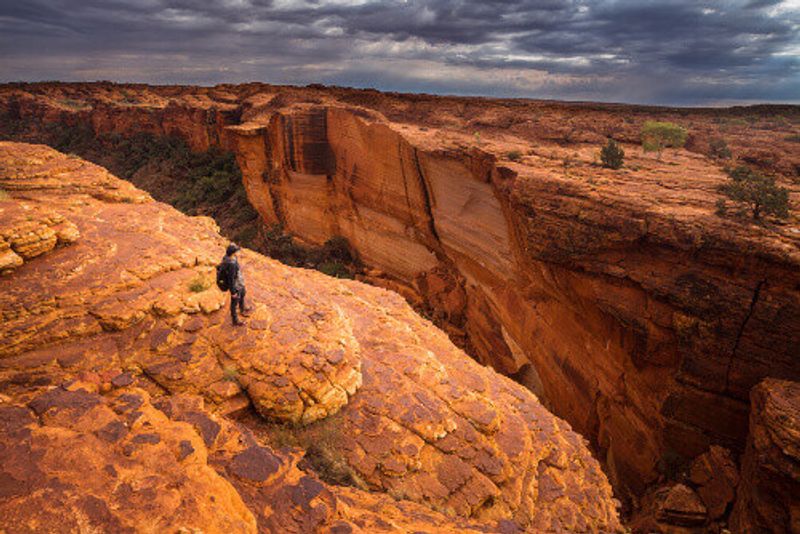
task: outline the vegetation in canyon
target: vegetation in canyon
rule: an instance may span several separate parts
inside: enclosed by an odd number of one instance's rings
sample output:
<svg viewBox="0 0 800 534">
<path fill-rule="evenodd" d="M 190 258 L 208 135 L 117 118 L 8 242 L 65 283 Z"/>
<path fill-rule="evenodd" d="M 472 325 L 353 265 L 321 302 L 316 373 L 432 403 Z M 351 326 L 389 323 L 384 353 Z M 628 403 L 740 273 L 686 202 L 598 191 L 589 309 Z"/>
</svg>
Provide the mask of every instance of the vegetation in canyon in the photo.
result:
<svg viewBox="0 0 800 534">
<path fill-rule="evenodd" d="M 150 193 L 155 199 L 169 204 L 190 215 L 207 215 L 216 220 L 225 236 L 249 248 L 259 249 L 259 217 L 248 201 L 234 154 L 215 148 L 202 152 L 193 152 L 182 138 L 171 136 L 161 136 L 140 132 L 127 136 L 114 133 L 96 135 L 91 126 L 85 124 L 69 125 L 54 123 L 35 135 L 35 139 L 65 153 L 74 155 L 102 165 Z M 2 130 L 5 138 L 15 137 L 25 129 L 21 120 L 10 120 Z"/>
<path fill-rule="evenodd" d="M 193 152 L 184 140 L 175 136 L 158 136 L 141 132 L 126 136 L 118 134 L 96 134 L 90 125 L 67 125 L 56 123 L 49 126 L 35 138 L 65 153 L 104 165 L 113 172 L 151 193 L 155 199 L 169 204 L 189 215 L 206 215 L 215 219 L 224 235 L 244 246 L 265 253 L 287 265 L 314 269 L 338 278 L 352 278 L 362 269 L 357 256 L 345 237 L 334 236 L 321 246 L 302 245 L 279 224 L 263 229 L 259 216 L 247 199 L 240 171 L 232 153 L 215 148 L 201 152 Z M 3 125 L 0 129 L 0 139 L 30 136 L 25 123 L 4 109 Z"/>
<path fill-rule="evenodd" d="M 268 225 L 253 235 L 257 248 L 291 266 L 317 268 L 338 277 L 358 277 L 397 292 L 478 359 L 530 388 L 592 443 L 630 517 L 644 511 L 654 517 L 684 496 L 693 507 L 701 499 L 709 512 L 690 518 L 713 529 L 726 524 L 733 498 L 716 507 L 710 486 L 686 478 L 710 443 L 723 448 L 737 474 L 741 468 L 747 428 L 748 392 L 764 375 L 763 361 L 783 378 L 794 377 L 793 334 L 781 324 L 796 324 L 795 277 L 788 268 L 796 264 L 796 189 L 791 184 L 799 163 L 788 138 L 800 122 L 796 111 L 767 109 L 693 110 L 554 103 L 478 102 L 462 99 L 392 96 L 337 89 L 281 88 L 266 108 L 267 89 L 252 86 L 217 89 L 163 89 L 129 89 L 141 104 L 128 112 L 144 115 L 153 130 L 180 131 L 200 155 L 211 145 L 236 150 L 249 196 Z M 751 185 L 727 195 L 725 166 L 747 165 L 756 175 L 775 177 L 773 186 L 789 190 L 788 222 L 777 224 L 770 208 L 758 207 L 760 224 L 752 224 Z M 192 212 L 196 201 L 225 188 L 226 165 L 211 164 L 185 183 L 183 211 Z M 119 91 L 112 85 L 92 119 L 101 129 L 120 131 L 131 126 L 126 104 L 108 103 Z M 686 131 L 683 141 L 663 137 L 658 158 L 638 149 L 645 123 L 668 123 Z M 286 444 L 309 452 L 326 480 L 348 484 L 331 455 L 290 434 Z M 44 123 L 66 123 L 85 111 L 44 112 L 39 94 L 28 98 L 26 115 Z M 162 167 L 157 157 L 141 156 L 135 145 L 129 153 L 133 180 Z M 610 138 L 623 153 L 621 172 L 597 172 Z M 201 301 L 213 296 L 189 276 L 180 286 Z M 227 384 L 245 384 L 243 369 L 222 372 Z M 234 123 L 211 120 L 235 106 L 239 106 Z M 723 208 L 736 218 L 715 217 L 713 204 L 721 195 Z M 647 492 L 669 501 L 647 509 Z M 400 466 L 385 466 L 393 478 Z M 520 364 L 532 372 L 519 374 Z"/>
</svg>

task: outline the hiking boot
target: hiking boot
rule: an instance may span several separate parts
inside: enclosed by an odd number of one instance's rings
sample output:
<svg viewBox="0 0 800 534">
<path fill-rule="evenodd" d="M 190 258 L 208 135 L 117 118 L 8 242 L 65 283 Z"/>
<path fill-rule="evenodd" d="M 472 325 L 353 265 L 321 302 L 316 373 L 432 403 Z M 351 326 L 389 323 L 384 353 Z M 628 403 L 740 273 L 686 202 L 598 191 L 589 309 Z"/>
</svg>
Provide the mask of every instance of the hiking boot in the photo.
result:
<svg viewBox="0 0 800 534">
<path fill-rule="evenodd" d="M 244 326 L 245 324 L 246 323 L 240 320 L 236 320 L 238 321 L 232 322 L 233 326 Z"/>
<path fill-rule="evenodd" d="M 246 317 L 250 315 L 254 309 L 253 307 L 248 307 L 250 306 L 246 307 L 242 310 L 240 311 L 241 315 L 245 316 Z"/>
</svg>

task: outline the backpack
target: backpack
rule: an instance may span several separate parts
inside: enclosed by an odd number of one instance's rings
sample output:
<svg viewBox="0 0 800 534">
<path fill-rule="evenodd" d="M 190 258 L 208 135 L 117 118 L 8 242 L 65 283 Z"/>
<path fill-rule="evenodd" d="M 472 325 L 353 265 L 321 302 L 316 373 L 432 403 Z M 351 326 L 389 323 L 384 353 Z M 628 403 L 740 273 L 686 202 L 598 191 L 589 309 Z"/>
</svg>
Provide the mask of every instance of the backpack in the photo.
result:
<svg viewBox="0 0 800 534">
<path fill-rule="evenodd" d="M 226 292 L 230 290 L 229 283 L 229 278 L 228 274 L 230 266 L 230 262 L 224 260 L 216 266 L 216 283 L 219 289 Z"/>
</svg>

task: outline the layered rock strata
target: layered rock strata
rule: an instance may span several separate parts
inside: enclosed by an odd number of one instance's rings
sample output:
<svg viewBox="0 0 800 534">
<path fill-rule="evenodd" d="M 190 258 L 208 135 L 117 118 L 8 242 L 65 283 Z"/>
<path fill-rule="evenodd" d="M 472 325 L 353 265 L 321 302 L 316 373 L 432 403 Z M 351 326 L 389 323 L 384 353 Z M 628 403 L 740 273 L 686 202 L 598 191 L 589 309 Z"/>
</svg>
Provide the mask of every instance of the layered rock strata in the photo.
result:
<svg viewBox="0 0 800 534">
<path fill-rule="evenodd" d="M 34 221 L 50 220 L 53 210 L 74 226 L 76 241 L 30 259 L 0 279 L 0 425 L 0 510 L 10 531 L 42 530 L 58 524 L 83 529 L 146 531 L 201 528 L 205 531 L 455 531 L 610 532 L 620 528 L 610 485 L 581 438 L 568 424 L 550 414 L 527 389 L 474 362 L 396 294 L 356 282 L 336 280 L 315 272 L 290 268 L 246 250 L 241 255 L 254 312 L 243 329 L 231 327 L 223 293 L 213 287 L 213 268 L 226 244 L 210 219 L 185 217 L 96 166 L 41 146 L 0 142 L 0 186 L 8 193 L 0 209 L 29 213 Z M 250 406 L 270 421 L 303 425 L 320 424 L 335 414 L 341 455 L 361 481 L 360 488 L 333 486 L 297 466 L 303 450 L 273 451 L 242 425 L 225 416 Z M 5 236 L 17 219 L 0 218 L 0 233 Z"/>
<path fill-rule="evenodd" d="M 307 243 L 320 244 L 337 234 L 346 237 L 371 269 L 366 278 L 424 304 L 450 335 L 483 362 L 517 378 L 597 446 L 613 482 L 632 500 L 658 477 L 659 466 L 677 456 L 687 464 L 714 444 L 741 452 L 746 440 L 749 389 L 766 376 L 800 379 L 798 353 L 800 325 L 800 234 L 795 213 L 787 225 L 769 228 L 715 216 L 716 187 L 725 180 L 720 163 L 700 154 L 711 137 L 725 136 L 737 159 L 789 177 L 800 165 L 783 125 L 770 123 L 779 112 L 789 123 L 800 121 L 798 109 L 678 110 L 634 107 L 416 97 L 322 88 L 288 88 L 253 85 L 208 88 L 127 88 L 137 104 L 121 104 L 119 86 L 7 86 L 1 94 L 9 115 L 27 132 L 43 132 L 48 124 L 91 124 L 95 134 L 145 132 L 182 135 L 196 150 L 218 145 L 236 152 L 250 200 L 268 225 L 278 223 Z M 592 160 L 606 135 L 634 143 L 644 119 L 679 121 L 693 133 L 687 150 L 668 152 L 659 160 L 628 144 L 625 170 L 602 170 Z M 765 124 L 756 131 L 735 121 L 749 113 Z M 65 106 L 66 96 L 83 103 L 81 108 Z"/>
</svg>

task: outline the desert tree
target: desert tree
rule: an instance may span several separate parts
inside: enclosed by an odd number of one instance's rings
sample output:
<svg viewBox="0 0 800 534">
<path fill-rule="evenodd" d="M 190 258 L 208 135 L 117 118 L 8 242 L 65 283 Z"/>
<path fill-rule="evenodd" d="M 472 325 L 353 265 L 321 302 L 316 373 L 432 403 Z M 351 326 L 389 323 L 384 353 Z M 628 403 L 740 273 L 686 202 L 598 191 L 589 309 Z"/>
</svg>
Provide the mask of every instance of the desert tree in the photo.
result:
<svg viewBox="0 0 800 534">
<path fill-rule="evenodd" d="M 600 157 L 603 167 L 614 169 L 619 169 L 623 166 L 625 153 L 621 146 L 617 142 L 612 139 L 609 139 L 606 145 L 600 150 Z"/>
<path fill-rule="evenodd" d="M 749 212 L 754 220 L 759 221 L 765 215 L 770 215 L 780 219 L 786 219 L 789 214 L 789 197 L 787 189 L 776 185 L 775 178 L 757 172 L 745 165 L 726 170 L 730 180 L 719 187 L 719 192 L 739 206 L 739 213 L 743 214 Z M 720 199 L 717 203 L 717 214 L 724 215 L 727 211 L 727 206 L 724 199 Z"/>
<path fill-rule="evenodd" d="M 684 146 L 688 137 L 688 133 L 686 129 L 676 124 L 670 122 L 648 121 L 644 125 L 641 132 L 642 146 L 645 152 L 657 152 L 659 159 L 662 153 L 665 148 L 679 148 Z"/>
</svg>

